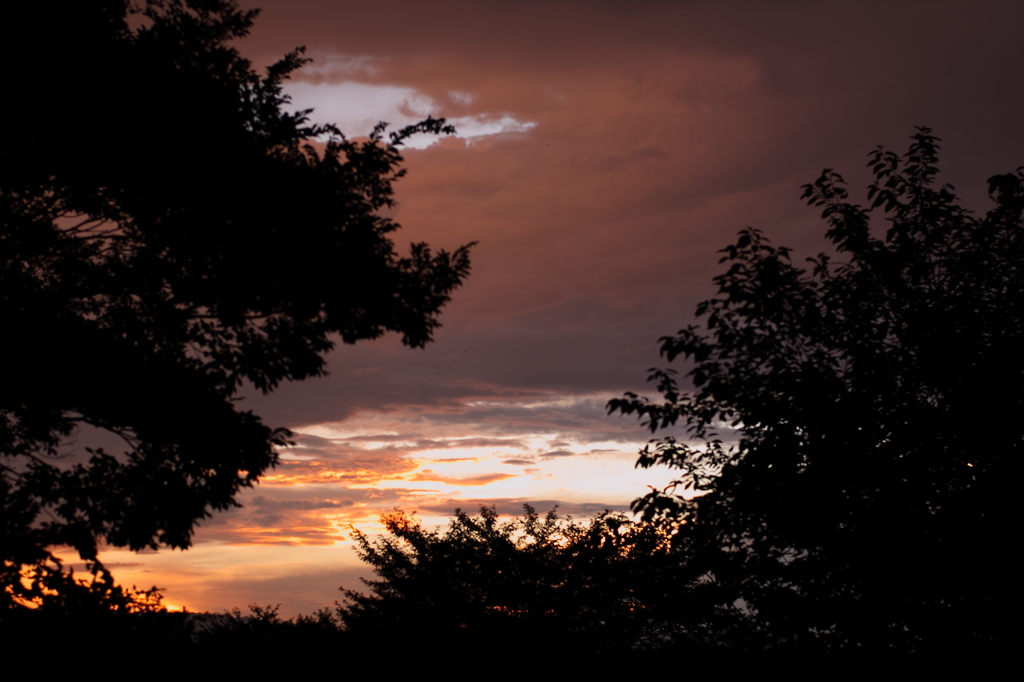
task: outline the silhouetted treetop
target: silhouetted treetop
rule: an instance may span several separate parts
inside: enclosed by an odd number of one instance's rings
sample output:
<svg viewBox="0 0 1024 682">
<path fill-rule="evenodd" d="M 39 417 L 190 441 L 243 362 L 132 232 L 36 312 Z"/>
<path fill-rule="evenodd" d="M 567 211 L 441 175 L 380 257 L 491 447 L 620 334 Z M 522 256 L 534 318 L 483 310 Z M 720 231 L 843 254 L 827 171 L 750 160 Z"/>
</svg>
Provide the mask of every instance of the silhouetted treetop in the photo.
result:
<svg viewBox="0 0 1024 682">
<path fill-rule="evenodd" d="M 358 531 L 354 533 L 360 558 L 372 566 L 377 578 L 363 581 L 370 591 L 343 590 L 347 603 L 338 610 L 348 632 L 377 639 L 400 628 L 440 642 L 496 641 L 505 636 L 555 637 L 570 648 L 570 658 L 589 650 L 648 648 L 684 643 L 703 645 L 710 632 L 720 636 L 743 621 L 737 612 L 719 605 L 714 583 L 692 571 L 675 522 L 635 523 L 621 514 L 603 513 L 588 522 L 559 518 L 554 509 L 542 518 L 527 504 L 523 516 L 502 521 L 493 508 L 482 506 L 477 516 L 456 510 L 446 530 L 427 530 L 414 518 L 399 511 L 381 517 L 389 535 L 373 540 Z"/>
<path fill-rule="evenodd" d="M 339 338 L 347 344 L 395 331 L 408 346 L 423 347 L 438 326 L 438 312 L 469 271 L 468 245 L 450 253 L 414 243 L 406 256 L 396 252 L 391 235 L 399 226 L 380 211 L 394 205 L 392 182 L 403 175 L 399 148 L 410 134 L 452 132 L 443 120 L 429 119 L 386 136 L 383 123 L 364 140 L 348 139 L 332 126 L 310 124 L 307 111 L 292 111 L 281 84 L 306 61 L 300 48 L 258 74 L 231 44 L 247 34 L 256 15 L 227 0 L 150 0 L 141 5 L 109 0 L 85 0 L 54 7 L 20 2 L 1 25 L 0 43 L 8 73 L 6 105 L 0 116 L 0 316 L 5 322 L 4 355 L 15 364 L 0 383 L 0 497 L 3 501 L 3 555 L 9 591 L 18 565 L 44 561 L 48 545 L 71 545 L 86 559 L 95 559 L 97 540 L 138 549 L 162 544 L 186 547 L 197 519 L 232 505 L 235 494 L 274 464 L 288 432 L 268 427 L 235 400 L 243 382 L 269 392 L 281 382 L 323 375 L 326 354 Z M 62 462 L 55 455 L 84 426 L 115 434 L 124 442 L 123 454 L 96 449 L 83 461 Z"/>
<path fill-rule="evenodd" d="M 981 218 L 961 207 L 951 185 L 937 186 L 939 139 L 922 127 L 904 156 L 880 148 L 870 155 L 869 207 L 850 203 L 842 177 L 829 168 L 803 191 L 808 204 L 821 208 L 837 258 L 820 255 L 805 269 L 792 264 L 787 248 L 773 246 L 758 230 L 748 229 L 722 253 L 727 270 L 715 279 L 719 293 L 696 308 L 700 322 L 661 340 L 664 357 L 687 360 L 686 384 L 671 370 L 651 370 L 663 400 L 652 402 L 633 394 L 609 402 L 609 410 L 640 415 L 652 432 L 679 423 L 688 439 L 663 438 L 641 452 L 638 466 L 665 465 L 682 470 L 676 487 L 707 493 L 691 499 L 657 491 L 637 501 L 636 509 L 694 521 L 694 531 L 716 550 L 706 567 L 757 610 L 761 619 L 787 637 L 817 638 L 832 645 L 918 651 L 987 646 L 1008 636 L 1001 617 L 1014 576 L 1004 555 L 1019 521 L 1015 487 L 1020 479 L 1024 388 L 1024 169 L 988 179 L 994 207 Z"/>
</svg>

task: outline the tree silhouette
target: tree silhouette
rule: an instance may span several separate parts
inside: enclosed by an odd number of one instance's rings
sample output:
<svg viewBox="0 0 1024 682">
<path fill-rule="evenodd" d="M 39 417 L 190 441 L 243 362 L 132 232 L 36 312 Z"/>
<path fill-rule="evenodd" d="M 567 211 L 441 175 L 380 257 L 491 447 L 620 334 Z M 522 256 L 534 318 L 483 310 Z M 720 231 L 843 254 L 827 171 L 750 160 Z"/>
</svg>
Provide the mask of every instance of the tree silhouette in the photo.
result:
<svg viewBox="0 0 1024 682">
<path fill-rule="evenodd" d="M 290 436 L 241 408 L 236 394 L 244 384 L 268 393 L 281 383 L 325 374 L 325 354 L 334 346 L 397 331 L 409 347 L 429 342 L 441 308 L 469 271 L 468 246 L 448 254 L 414 243 L 409 256 L 399 257 L 389 236 L 399 226 L 380 212 L 393 205 L 392 182 L 402 176 L 400 146 L 411 133 L 453 131 L 433 118 L 384 137 L 383 123 L 363 141 L 346 139 L 335 127 L 309 124 L 306 111 L 290 112 L 281 84 L 305 62 L 299 48 L 259 74 L 229 43 L 246 35 L 256 15 L 227 0 L 148 0 L 142 7 L 116 0 L 84 0 L 52 7 L 24 2 L 5 12 L 0 47 L 9 66 L 0 149 L 0 319 L 4 320 L 3 350 L 9 364 L 0 387 L 0 499 L 2 503 L 3 600 L 24 592 L 23 566 L 53 565 L 49 547 L 66 544 L 94 562 L 99 540 L 131 548 L 188 546 L 197 520 L 235 504 L 234 497 L 277 461 L 277 450 Z M 90 449 L 85 461 L 60 456 L 70 439 L 91 429 L 117 435 L 124 448 Z"/>
<path fill-rule="evenodd" d="M 640 453 L 639 466 L 665 465 L 683 470 L 673 487 L 637 500 L 635 507 L 648 513 L 693 521 L 692 530 L 714 549 L 705 566 L 756 610 L 761 620 L 792 641 L 814 641 L 845 649 L 953 654 L 1007 645 L 1013 629 L 1004 627 L 1005 603 L 1015 576 L 1006 557 L 1020 519 L 1014 492 L 1021 473 L 1021 409 L 1024 396 L 1024 170 L 988 179 L 995 207 L 980 219 L 961 207 L 950 185 L 936 187 L 938 138 L 922 127 L 904 156 L 880 148 L 870 155 L 869 209 L 848 202 L 842 176 L 829 169 L 803 192 L 810 205 L 822 207 L 829 240 L 843 262 L 819 255 L 806 270 L 792 265 L 788 249 L 771 245 L 757 230 L 747 229 L 723 254 L 729 270 L 715 279 L 719 293 L 696 308 L 704 327 L 691 326 L 661 340 L 663 356 L 688 360 L 688 386 L 679 383 L 673 370 L 651 370 L 663 400 L 653 403 L 632 393 L 608 403 L 610 411 L 638 414 L 653 432 L 680 423 L 690 440 L 659 439 Z M 673 494 L 676 487 L 706 493 L 688 500 Z M 873 212 L 885 214 L 885 230 L 870 221 Z"/>
<path fill-rule="evenodd" d="M 527 504 L 523 516 L 502 522 L 494 509 L 483 506 L 476 517 L 457 510 L 445 532 L 425 530 L 416 519 L 398 511 L 381 518 L 390 535 L 373 541 L 357 530 L 354 534 L 360 558 L 372 566 L 378 578 L 364 581 L 369 593 L 343 589 L 347 603 L 338 610 L 347 632 L 373 640 L 399 630 L 413 632 L 432 643 L 482 644 L 504 638 L 528 637 L 556 638 L 577 655 L 586 650 L 601 651 L 681 645 L 701 646 L 741 622 L 738 612 L 719 606 L 715 586 L 690 570 L 684 549 L 674 540 L 679 526 L 673 521 L 634 523 L 621 514 L 602 513 L 587 523 L 559 518 L 554 509 L 542 518 Z"/>
</svg>

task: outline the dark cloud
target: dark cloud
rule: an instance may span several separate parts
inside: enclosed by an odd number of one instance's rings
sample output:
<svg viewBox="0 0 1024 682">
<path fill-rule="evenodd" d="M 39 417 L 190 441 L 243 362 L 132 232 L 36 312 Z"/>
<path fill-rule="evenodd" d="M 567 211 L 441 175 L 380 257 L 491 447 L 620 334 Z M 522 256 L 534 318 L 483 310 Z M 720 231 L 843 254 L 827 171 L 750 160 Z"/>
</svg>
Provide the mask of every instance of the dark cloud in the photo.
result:
<svg viewBox="0 0 1024 682">
<path fill-rule="evenodd" d="M 566 457 L 570 457 L 578 454 L 571 451 L 565 450 L 559 450 L 547 452 L 537 456 L 542 460 Z"/>
<path fill-rule="evenodd" d="M 403 443 L 403 449 L 414 451 L 461 448 L 504 447 L 523 448 L 527 447 L 521 440 L 506 438 L 490 438 L 480 437 L 474 438 L 435 439 L 422 438 L 414 439 L 400 439 Z M 445 460 L 449 462 L 458 460 Z"/>
<path fill-rule="evenodd" d="M 417 440 L 418 436 L 413 434 L 371 434 L 369 435 L 364 435 L 346 436 L 343 440 L 351 442 L 371 441 L 372 442 L 388 442 Z"/>
<path fill-rule="evenodd" d="M 524 511 L 524 505 L 530 505 L 539 513 L 544 514 L 553 509 L 559 514 L 580 517 L 593 516 L 604 511 L 629 512 L 629 505 L 592 503 L 583 503 L 554 500 L 542 500 L 523 498 L 473 498 L 469 499 L 447 499 L 420 505 L 418 509 L 444 515 L 452 515 L 457 508 L 468 513 L 475 513 L 482 507 L 493 507 L 502 516 L 521 516 Z"/>
<path fill-rule="evenodd" d="M 336 444 L 332 440 L 314 435 L 302 433 L 293 433 L 293 439 L 299 448 L 311 450 L 320 450 L 334 446 Z"/>
<path fill-rule="evenodd" d="M 283 459 L 273 471 L 262 478 L 263 482 L 293 485 L 300 483 L 358 484 L 377 483 L 383 478 L 400 476 L 416 469 L 417 463 L 404 457 L 407 451 L 388 449 L 367 450 L 353 449 L 338 450 L 337 452 L 319 451 L 316 459 L 300 460 Z"/>
<path fill-rule="evenodd" d="M 293 500 L 282 500 L 270 498 L 263 495 L 258 495 L 250 502 L 251 506 L 261 510 L 273 509 L 276 510 L 307 510 L 348 507 L 354 504 L 352 500 L 346 499 L 339 502 L 330 500 L 303 499 Z"/>
<path fill-rule="evenodd" d="M 462 477 L 445 476 L 427 469 L 408 478 L 407 480 L 414 481 L 434 481 L 461 486 L 479 486 L 516 477 L 512 474 L 498 473 L 493 473 Z"/>
</svg>

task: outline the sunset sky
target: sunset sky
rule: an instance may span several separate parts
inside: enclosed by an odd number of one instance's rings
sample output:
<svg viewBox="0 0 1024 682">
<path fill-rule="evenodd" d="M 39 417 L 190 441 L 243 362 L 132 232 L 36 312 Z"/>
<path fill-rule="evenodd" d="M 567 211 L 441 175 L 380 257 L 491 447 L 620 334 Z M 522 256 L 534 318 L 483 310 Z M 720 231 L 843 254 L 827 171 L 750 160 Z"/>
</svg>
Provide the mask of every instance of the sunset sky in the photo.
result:
<svg viewBox="0 0 1024 682">
<path fill-rule="evenodd" d="M 696 303 L 712 294 L 720 250 L 745 226 L 758 227 L 801 259 L 826 248 L 819 214 L 799 201 L 801 188 L 828 166 L 845 175 L 855 200 L 865 201 L 867 153 L 881 143 L 902 154 L 917 126 L 928 125 L 942 138 L 944 177 L 976 212 L 987 210 L 986 178 L 1024 165 L 1024 63 L 1020 56 L 1024 2 L 720 0 L 370 2 L 265 0 L 255 29 L 237 48 L 261 68 L 300 44 L 313 60 L 287 87 L 296 108 L 314 107 L 313 121 L 337 123 L 351 137 L 363 136 L 381 119 L 398 127 L 430 115 L 447 117 L 458 129 L 457 137 L 416 139 L 404 155 L 408 175 L 396 185 L 399 249 L 417 240 L 450 250 L 475 240 L 472 274 L 441 315 L 443 327 L 426 350 L 406 349 L 395 336 L 337 348 L 329 358 L 330 377 L 285 386 L 269 397 L 249 395 L 246 402 L 270 425 L 291 427 L 298 442 L 261 484 L 239 497 L 245 507 L 204 521 L 190 550 L 140 554 L 108 549 L 100 555 L 122 584 L 163 587 L 168 605 L 215 611 L 255 602 L 277 604 L 288 617 L 330 605 L 367 573 L 355 557 L 347 529 L 379 531 L 378 515 L 396 507 L 417 512 L 427 525 L 442 524 L 453 510 L 494 503 L 502 513 L 519 513 L 524 502 L 582 517 L 604 509 L 627 510 L 630 500 L 671 479 L 671 471 L 633 469 L 637 450 L 651 437 L 634 419 L 606 415 L 606 402 L 626 391 L 653 394 L 644 382 L 649 367 L 662 366 L 657 339 L 690 324 Z"/>
</svg>

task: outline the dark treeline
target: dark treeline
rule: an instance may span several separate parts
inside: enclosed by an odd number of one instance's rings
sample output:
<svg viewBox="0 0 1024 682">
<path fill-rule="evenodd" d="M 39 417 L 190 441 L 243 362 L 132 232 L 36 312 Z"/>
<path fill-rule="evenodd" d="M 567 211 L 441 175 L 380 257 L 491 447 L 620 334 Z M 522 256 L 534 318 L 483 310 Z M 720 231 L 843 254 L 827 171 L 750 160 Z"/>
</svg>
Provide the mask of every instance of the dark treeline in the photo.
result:
<svg viewBox="0 0 1024 682">
<path fill-rule="evenodd" d="M 776 668 L 769 637 L 744 610 L 723 602 L 723 592 L 711 576 L 696 573 L 679 523 L 668 520 L 636 522 L 621 514 L 605 513 L 586 521 L 561 518 L 553 510 L 541 518 L 528 504 L 521 517 L 503 520 L 489 507 L 472 516 L 457 510 L 445 530 L 426 530 L 415 518 L 397 511 L 382 518 L 389 534 L 373 540 L 355 531 L 358 555 L 375 571 L 360 590 L 343 589 L 338 602 L 313 614 L 281 618 L 278 605 L 251 604 L 247 609 L 218 614 L 167 612 L 158 593 L 124 590 L 101 571 L 84 580 L 67 574 L 38 593 L 38 607 L 6 610 L 0 618 L 5 644 L 13 651 L 34 651 L 57 642 L 65 660 L 86 660 L 112 648 L 117 651 L 117 676 L 162 659 L 197 671 L 216 670 L 253 673 L 297 668 L 328 672 L 344 659 L 347 670 L 369 672 L 398 655 L 416 660 L 437 660 L 434 665 L 497 666 L 510 673 L 552 672 L 605 674 L 622 666 L 641 665 L 649 670 L 668 671 L 683 665 L 692 672 L 723 670 L 764 676 Z M 812 677 L 829 669 L 827 660 L 799 664 Z M 785 661 L 786 675 L 793 676 L 792 661 Z"/>
<path fill-rule="evenodd" d="M 119 679 L 160 662 L 189 668 L 196 675 L 285 673 L 289 671 L 366 674 L 413 661 L 420 666 L 473 668 L 496 666 L 501 674 L 628 674 L 632 669 L 654 674 L 711 674 L 730 679 L 800 680 L 931 679 L 937 676 L 1003 671 L 1010 660 L 1006 655 L 989 660 L 957 655 L 923 658 L 904 650 L 865 652 L 802 641 L 731 602 L 730 586 L 699 570 L 686 524 L 671 520 L 632 521 L 625 515 L 606 513 L 586 522 L 558 517 L 553 510 L 541 518 L 528 505 L 521 517 L 503 520 L 486 506 L 473 516 L 457 510 L 446 529 L 429 530 L 399 511 L 382 518 L 389 533 L 375 540 L 355 533 L 359 555 L 376 573 L 360 590 L 343 589 L 338 602 L 315 613 L 288 619 L 279 616 L 279 605 L 259 605 L 220 614 L 167 612 L 156 593 L 126 591 L 103 578 L 71 582 L 43 596 L 41 608 L 5 610 L 0 621 L 5 645 L 10 651 L 39 652 L 54 647 L 63 661 L 84 661 L 109 655 L 115 660 L 108 676 Z M 36 674 L 27 669 L 11 679 L 25 679 Z"/>
</svg>

